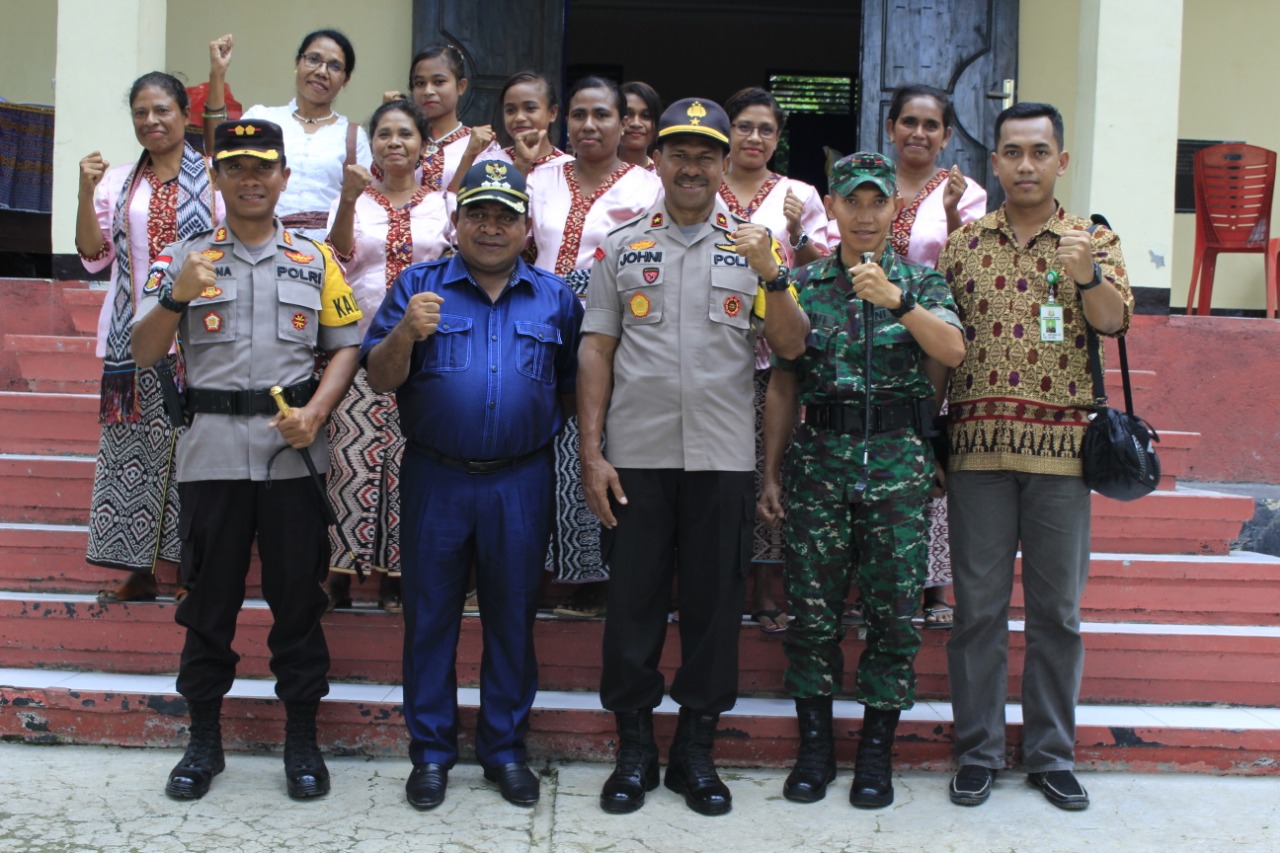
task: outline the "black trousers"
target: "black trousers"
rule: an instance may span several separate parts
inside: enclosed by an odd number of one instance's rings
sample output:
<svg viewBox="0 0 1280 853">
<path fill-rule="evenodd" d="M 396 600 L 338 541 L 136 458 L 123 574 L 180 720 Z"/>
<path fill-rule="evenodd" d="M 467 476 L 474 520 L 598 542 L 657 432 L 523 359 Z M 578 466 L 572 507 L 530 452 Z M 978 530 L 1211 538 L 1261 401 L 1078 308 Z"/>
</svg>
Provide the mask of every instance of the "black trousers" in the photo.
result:
<svg viewBox="0 0 1280 853">
<path fill-rule="evenodd" d="M 262 568 L 262 589 L 274 621 L 267 639 L 278 697 L 290 701 L 317 700 L 328 693 L 329 652 L 320 622 L 328 602 L 322 586 L 329 562 L 329 542 L 319 494 L 311 480 L 306 477 L 265 482 L 242 480 L 201 481 L 180 483 L 180 535 L 182 539 L 182 579 L 191 589 L 177 609 L 175 620 L 187 629 L 177 682 L 178 692 L 191 702 L 223 697 L 232 686 L 239 657 L 231 647 L 244 597 L 251 545 L 256 535 Z"/>
<path fill-rule="evenodd" d="M 611 570 L 608 607 L 604 636 L 601 699 L 604 708 L 617 712 L 653 708 L 663 700 L 664 680 L 659 665 L 665 639 L 673 580 L 677 579 L 681 664 L 671 684 L 670 697 L 680 705 L 701 713 L 721 713 L 735 706 L 738 683 L 738 649 L 754 507 L 754 472 L 619 469 L 618 474 L 628 505 L 612 504 L 618 527 L 604 532 L 602 545 Z"/>
</svg>

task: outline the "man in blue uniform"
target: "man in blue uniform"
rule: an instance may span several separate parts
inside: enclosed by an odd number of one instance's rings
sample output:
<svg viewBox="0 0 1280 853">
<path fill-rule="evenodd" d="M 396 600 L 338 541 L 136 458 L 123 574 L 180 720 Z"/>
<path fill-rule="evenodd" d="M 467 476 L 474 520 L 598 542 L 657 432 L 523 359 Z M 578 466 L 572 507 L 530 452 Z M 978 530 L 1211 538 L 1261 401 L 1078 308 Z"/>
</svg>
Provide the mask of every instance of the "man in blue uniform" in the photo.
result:
<svg viewBox="0 0 1280 853">
<path fill-rule="evenodd" d="M 309 477 L 299 449 L 324 473 L 329 459 L 325 423 L 348 389 L 357 366 L 360 312 L 340 269 L 325 245 L 292 235 L 274 218 L 276 203 L 289 178 L 280 126 L 267 121 L 222 122 L 214 131 L 214 177 L 228 210 L 224 225 L 164 249 L 150 271 L 133 329 L 133 355 L 141 367 L 165 357 L 178 333 L 184 345 L 188 411 L 195 419 L 177 447 L 183 582 L 191 591 L 177 609 L 176 621 L 187 629 L 176 686 L 192 715 L 188 751 L 170 774 L 165 792 L 177 799 L 201 798 L 224 767 L 220 723 L 221 701 L 233 683 L 238 656 L 231 647 L 243 599 L 251 545 L 256 535 L 262 566 L 262 589 L 274 621 L 268 639 L 277 695 L 285 702 L 288 716 L 284 755 L 289 796 L 299 799 L 321 796 L 330 790 L 329 776 L 316 741 L 316 714 L 320 699 L 328 692 L 329 653 L 320 622 L 327 600 L 319 586 L 328 571 L 329 549 L 321 485 Z M 318 385 L 312 380 L 315 348 L 329 352 L 330 361 Z M 292 413 L 282 417 L 268 392 L 280 384 Z"/>
<path fill-rule="evenodd" d="M 527 767 L 524 737 L 538 681 L 532 631 L 553 510 L 552 442 L 573 406 L 578 338 L 583 311 L 577 298 L 559 277 L 527 265 L 520 258 L 528 225 L 525 180 L 510 164 L 486 160 L 468 170 L 458 196 L 456 257 L 410 267 L 396 280 L 368 331 L 361 353 L 373 389 L 396 392 L 407 447 L 402 468 L 404 647 L 404 711 L 411 737 L 410 754 L 414 767 L 406 787 L 408 802 L 420 809 L 432 809 L 444 800 L 448 770 L 457 759 L 456 647 L 470 564 L 477 563 L 477 593 L 484 614 L 481 701 L 475 748 L 486 778 L 498 783 L 507 801 L 532 806 L 540 796 L 538 779 Z"/>
</svg>

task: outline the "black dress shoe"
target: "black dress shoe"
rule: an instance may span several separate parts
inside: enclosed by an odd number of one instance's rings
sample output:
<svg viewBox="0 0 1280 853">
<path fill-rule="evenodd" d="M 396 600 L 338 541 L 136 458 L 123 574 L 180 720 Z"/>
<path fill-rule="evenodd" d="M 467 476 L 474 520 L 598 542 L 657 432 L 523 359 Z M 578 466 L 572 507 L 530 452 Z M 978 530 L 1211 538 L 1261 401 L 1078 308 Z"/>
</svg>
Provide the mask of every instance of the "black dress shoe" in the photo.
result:
<svg viewBox="0 0 1280 853">
<path fill-rule="evenodd" d="M 1054 770 L 1052 771 L 1029 773 L 1027 777 L 1028 784 L 1040 790 L 1049 802 L 1061 809 L 1073 811 L 1086 809 L 1089 805 L 1089 795 L 1070 770 Z"/>
<path fill-rule="evenodd" d="M 513 762 L 497 768 L 484 768 L 484 778 L 498 784 L 503 798 L 513 804 L 521 806 L 532 806 L 538 802 L 540 785 L 537 777 L 524 762 Z"/>
<path fill-rule="evenodd" d="M 406 784 L 406 797 L 411 806 L 420 810 L 430 810 L 440 805 L 444 801 L 447 785 L 448 769 L 439 763 L 415 764 Z"/>
<path fill-rule="evenodd" d="M 995 770 L 979 765 L 966 764 L 961 766 L 949 785 L 949 797 L 954 804 L 965 806 L 975 806 L 986 802 L 990 795 L 996 774 Z"/>
</svg>

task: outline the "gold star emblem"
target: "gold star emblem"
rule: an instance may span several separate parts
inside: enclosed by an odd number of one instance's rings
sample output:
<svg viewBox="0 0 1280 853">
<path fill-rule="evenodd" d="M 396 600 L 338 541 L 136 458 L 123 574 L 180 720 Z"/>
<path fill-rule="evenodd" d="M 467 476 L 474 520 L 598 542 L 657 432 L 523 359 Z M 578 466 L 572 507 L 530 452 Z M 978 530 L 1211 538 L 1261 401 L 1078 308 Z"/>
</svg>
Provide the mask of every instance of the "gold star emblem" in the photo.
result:
<svg viewBox="0 0 1280 853">
<path fill-rule="evenodd" d="M 700 124 L 701 119 L 705 117 L 707 112 L 700 101 L 694 100 L 687 110 L 687 115 L 691 125 L 696 126 Z"/>
</svg>

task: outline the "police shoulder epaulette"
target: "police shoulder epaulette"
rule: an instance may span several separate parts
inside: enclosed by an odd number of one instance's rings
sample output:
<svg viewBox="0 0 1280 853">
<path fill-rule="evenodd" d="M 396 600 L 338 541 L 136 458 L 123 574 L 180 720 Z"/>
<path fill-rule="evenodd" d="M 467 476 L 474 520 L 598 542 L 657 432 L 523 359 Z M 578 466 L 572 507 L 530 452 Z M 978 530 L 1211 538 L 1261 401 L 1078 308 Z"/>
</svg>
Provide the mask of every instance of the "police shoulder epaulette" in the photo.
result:
<svg viewBox="0 0 1280 853">
<path fill-rule="evenodd" d="M 616 226 L 607 233 L 608 237 L 639 222 L 646 218 L 649 212 L 645 212 L 638 215 L 629 220 L 623 222 Z"/>
</svg>

